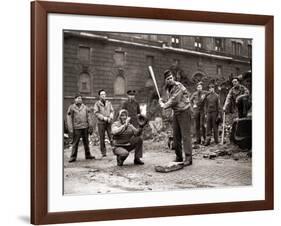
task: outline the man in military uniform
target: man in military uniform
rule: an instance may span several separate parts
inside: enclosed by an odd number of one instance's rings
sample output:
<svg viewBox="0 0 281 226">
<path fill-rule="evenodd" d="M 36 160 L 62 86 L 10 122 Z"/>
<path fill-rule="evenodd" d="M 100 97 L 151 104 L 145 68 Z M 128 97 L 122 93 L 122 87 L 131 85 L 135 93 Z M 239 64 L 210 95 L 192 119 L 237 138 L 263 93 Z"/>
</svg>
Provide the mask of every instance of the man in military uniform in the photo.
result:
<svg viewBox="0 0 281 226">
<path fill-rule="evenodd" d="M 208 92 L 203 90 L 202 82 L 199 82 L 197 85 L 197 91 L 193 93 L 190 99 L 192 109 L 193 109 L 194 118 L 195 122 L 196 134 L 196 144 L 201 144 L 201 137 L 203 137 L 204 141 L 202 142 L 204 142 L 206 137 L 205 120 L 204 101 L 206 96 Z"/>
<path fill-rule="evenodd" d="M 238 111 L 238 116 L 239 118 L 246 117 L 249 109 L 250 109 L 251 105 L 249 99 L 249 90 L 243 85 L 239 83 L 238 78 L 234 77 L 232 80 L 233 87 L 230 90 L 226 98 L 225 103 L 223 109 L 223 111 L 226 111 L 228 106 L 231 104 L 233 105 L 231 106 L 236 106 Z"/>
<path fill-rule="evenodd" d="M 127 110 L 129 115 L 127 115 L 131 118 L 130 122 L 133 126 L 137 128 L 138 126 L 137 119 L 137 115 L 140 114 L 140 107 L 139 103 L 135 100 L 135 96 L 136 92 L 135 90 L 130 90 L 127 92 L 128 98 L 128 100 L 123 103 L 122 108 Z"/>
<path fill-rule="evenodd" d="M 137 165 L 141 165 L 145 164 L 141 160 L 143 152 L 143 141 L 140 135 L 141 135 L 142 131 L 142 127 L 141 124 L 139 128 L 135 128 L 130 122 L 130 117 L 128 117 L 128 111 L 125 109 L 121 109 L 118 115 L 118 120 L 112 124 L 113 144 L 113 151 L 114 153 L 117 157 L 117 164 L 118 166 L 122 166 L 124 161 L 128 156 L 130 151 L 135 150 L 134 164 Z"/>
<path fill-rule="evenodd" d="M 88 134 L 93 132 L 93 127 L 90 112 L 87 106 L 83 104 L 82 100 L 82 96 L 78 94 L 78 95 L 75 96 L 74 100 L 74 104 L 70 105 L 67 112 L 67 122 L 68 130 L 71 135 L 73 138 L 73 143 L 71 156 L 69 162 L 75 162 L 77 157 L 78 147 L 79 143 L 81 137 L 82 139 L 85 151 L 85 155 L 86 159 L 94 159 L 95 157 L 91 155 L 90 151 L 89 146 Z"/>
<path fill-rule="evenodd" d="M 185 156 L 184 165 L 192 165 L 192 149 L 190 128 L 191 126 L 191 121 L 190 98 L 189 100 L 190 94 L 185 87 L 181 83 L 176 81 L 171 71 L 169 70 L 164 71 L 165 87 L 168 93 L 168 100 L 164 103 L 162 99 L 159 99 L 159 103 L 161 108 L 165 109 L 172 108 L 173 110 L 173 135 L 175 150 L 176 157 L 175 162 L 183 162 L 182 145 L 184 150 Z"/>
<path fill-rule="evenodd" d="M 219 143 L 218 136 L 218 125 L 221 119 L 221 112 L 220 99 L 219 95 L 215 92 L 215 85 L 211 83 L 210 85 L 209 83 L 209 91 L 210 91 L 207 95 L 205 99 L 205 106 L 207 117 L 207 138 L 205 142 L 206 147 L 207 146 L 211 144 L 212 130 L 214 135 L 214 140 L 217 145 Z"/>
<path fill-rule="evenodd" d="M 106 94 L 105 90 L 102 89 L 98 91 L 99 99 L 95 104 L 94 107 L 94 113 L 98 120 L 98 129 L 100 141 L 100 148 L 102 156 L 103 157 L 107 156 L 106 155 L 105 136 L 105 132 L 107 132 L 107 134 L 111 144 L 112 144 L 111 125 L 113 120 L 114 114 L 114 110 L 112 105 L 110 101 L 106 100 Z"/>
</svg>

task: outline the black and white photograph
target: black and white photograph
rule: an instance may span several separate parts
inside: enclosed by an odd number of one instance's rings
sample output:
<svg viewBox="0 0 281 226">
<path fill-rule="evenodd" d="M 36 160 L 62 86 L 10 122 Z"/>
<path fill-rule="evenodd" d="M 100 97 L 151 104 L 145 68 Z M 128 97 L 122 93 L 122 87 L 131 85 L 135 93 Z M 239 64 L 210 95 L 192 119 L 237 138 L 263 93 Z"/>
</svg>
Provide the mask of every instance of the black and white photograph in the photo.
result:
<svg viewBox="0 0 281 226">
<path fill-rule="evenodd" d="M 187 189 L 208 189 L 224 187 L 251 186 L 252 182 L 252 107 L 252 39 L 229 37 L 190 36 L 182 35 L 129 33 L 98 31 L 63 30 L 63 120 L 64 124 L 63 139 L 64 170 L 63 168 L 63 195 L 81 195 L 135 192 L 171 191 Z"/>
</svg>

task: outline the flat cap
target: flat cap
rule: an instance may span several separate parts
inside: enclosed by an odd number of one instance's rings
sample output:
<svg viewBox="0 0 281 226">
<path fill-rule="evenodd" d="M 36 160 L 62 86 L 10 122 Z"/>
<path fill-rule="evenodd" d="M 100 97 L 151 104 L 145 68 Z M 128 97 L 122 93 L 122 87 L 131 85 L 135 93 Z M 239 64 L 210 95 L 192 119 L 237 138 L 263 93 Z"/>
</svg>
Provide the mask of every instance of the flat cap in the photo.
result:
<svg viewBox="0 0 281 226">
<path fill-rule="evenodd" d="M 136 91 L 134 90 L 128 90 L 127 93 L 127 95 L 135 95 L 136 93 Z"/>
<path fill-rule="evenodd" d="M 164 73 L 164 79 L 165 79 L 170 76 L 173 75 L 171 71 L 169 70 L 165 70 Z"/>
</svg>

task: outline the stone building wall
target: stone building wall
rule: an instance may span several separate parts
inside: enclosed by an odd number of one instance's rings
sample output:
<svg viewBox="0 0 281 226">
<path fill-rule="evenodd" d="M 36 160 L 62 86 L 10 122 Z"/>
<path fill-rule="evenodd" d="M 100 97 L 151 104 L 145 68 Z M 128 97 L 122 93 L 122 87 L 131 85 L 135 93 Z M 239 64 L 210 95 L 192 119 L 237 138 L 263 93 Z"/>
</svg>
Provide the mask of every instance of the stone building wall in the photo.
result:
<svg viewBox="0 0 281 226">
<path fill-rule="evenodd" d="M 162 48 L 155 40 L 150 42 L 147 40 L 137 43 L 135 39 L 126 39 L 122 38 L 118 41 L 115 34 L 114 39 L 107 38 L 101 35 L 98 36 L 82 35 L 76 32 L 65 34 L 64 41 L 63 73 L 64 85 L 64 112 L 73 100 L 73 96 L 78 92 L 88 99 L 89 104 L 94 104 L 99 89 L 105 89 L 107 93 L 117 108 L 126 96 L 126 91 L 132 89 L 138 91 L 137 99 L 141 102 L 148 102 L 152 95 L 155 95 L 154 87 L 148 72 L 148 66 L 152 64 L 158 85 L 160 88 L 164 86 L 163 72 L 169 68 L 173 70 L 177 73 L 179 78 L 187 87 L 192 93 L 196 79 L 205 78 L 213 78 L 221 81 L 226 80 L 231 74 L 235 75 L 242 72 L 250 70 L 251 68 L 249 59 L 239 59 L 229 56 L 210 53 L 203 53 L 192 51 L 173 48 Z M 192 49 L 192 37 L 185 37 L 180 41 Z M 204 45 L 212 49 L 214 44 L 212 38 L 204 38 Z M 230 39 L 226 39 L 224 45 L 227 52 L 232 50 L 232 43 Z M 241 51 L 246 57 L 247 53 L 247 42 L 246 41 Z M 125 89 L 120 89 L 123 85 Z"/>
</svg>

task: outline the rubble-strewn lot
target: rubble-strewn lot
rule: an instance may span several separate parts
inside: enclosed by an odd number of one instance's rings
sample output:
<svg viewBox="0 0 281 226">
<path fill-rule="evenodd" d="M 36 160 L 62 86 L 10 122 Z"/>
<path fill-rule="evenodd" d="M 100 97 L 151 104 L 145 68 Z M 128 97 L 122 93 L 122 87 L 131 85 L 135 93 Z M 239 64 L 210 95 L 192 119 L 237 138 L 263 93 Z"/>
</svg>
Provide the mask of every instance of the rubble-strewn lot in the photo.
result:
<svg viewBox="0 0 281 226">
<path fill-rule="evenodd" d="M 118 167 L 116 163 L 116 158 L 113 154 L 110 146 L 108 146 L 107 157 L 101 158 L 98 146 L 91 146 L 91 153 L 98 159 L 94 160 L 84 160 L 84 150 L 83 145 L 79 147 L 78 157 L 76 162 L 72 163 L 68 163 L 70 153 L 70 149 L 64 149 L 64 194 L 88 194 L 126 192 L 131 191 L 157 191 L 181 189 L 192 188 L 208 188 L 226 186 L 242 186 L 251 185 L 252 181 L 252 177 L 251 170 L 252 166 L 251 159 L 251 152 L 242 150 L 232 144 L 216 145 L 212 145 L 205 147 L 200 145 L 194 146 L 193 153 L 193 165 L 184 168 L 180 170 L 168 173 L 160 173 L 153 170 L 156 165 L 166 164 L 172 161 L 175 157 L 174 151 L 167 148 L 167 144 L 163 141 L 158 141 L 146 140 L 144 143 L 144 153 L 143 160 L 146 165 L 138 166 L 133 164 L 134 153 L 132 152 L 122 167 Z"/>
</svg>

